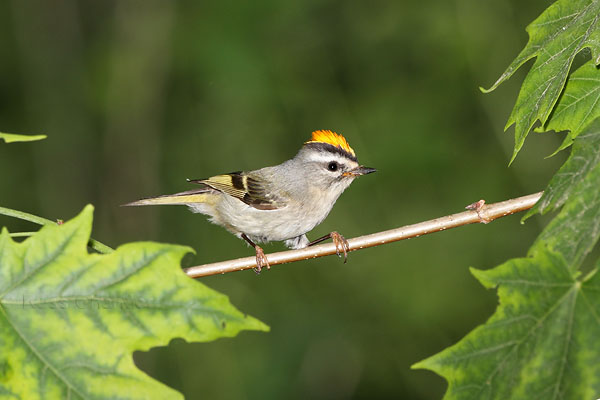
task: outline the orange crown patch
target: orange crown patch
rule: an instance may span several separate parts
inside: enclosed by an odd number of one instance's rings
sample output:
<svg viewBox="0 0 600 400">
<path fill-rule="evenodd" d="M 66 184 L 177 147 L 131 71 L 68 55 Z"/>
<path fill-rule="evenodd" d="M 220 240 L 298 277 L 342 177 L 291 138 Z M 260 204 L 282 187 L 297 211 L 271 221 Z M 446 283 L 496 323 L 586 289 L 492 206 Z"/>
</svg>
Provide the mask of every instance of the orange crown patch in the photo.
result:
<svg viewBox="0 0 600 400">
<path fill-rule="evenodd" d="M 349 153 L 353 156 L 355 156 L 355 152 L 349 145 L 345 138 L 341 135 L 331 131 L 332 130 L 318 130 L 313 132 L 312 133 L 312 137 L 310 141 L 305 142 L 305 144 L 312 143 L 326 143 L 332 145 L 341 149 Z"/>
</svg>

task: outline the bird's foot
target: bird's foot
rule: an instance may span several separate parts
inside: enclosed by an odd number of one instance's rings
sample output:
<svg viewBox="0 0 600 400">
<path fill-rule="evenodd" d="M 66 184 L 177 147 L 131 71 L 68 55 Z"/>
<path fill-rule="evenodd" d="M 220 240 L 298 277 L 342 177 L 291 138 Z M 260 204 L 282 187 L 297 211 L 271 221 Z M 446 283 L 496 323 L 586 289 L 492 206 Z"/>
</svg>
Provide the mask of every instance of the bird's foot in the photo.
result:
<svg viewBox="0 0 600 400">
<path fill-rule="evenodd" d="M 259 275 L 263 267 L 270 269 L 270 266 L 263 250 L 260 246 L 256 245 L 255 244 L 256 258 L 256 267 L 252 269 Z"/>
<path fill-rule="evenodd" d="M 342 235 L 335 231 L 334 231 L 330 233 L 330 238 L 331 236 L 332 240 L 336 247 L 336 253 L 340 258 L 342 253 L 343 253 L 344 257 L 344 263 L 348 262 L 347 261 L 347 253 L 349 250 L 349 244 L 348 242 Z"/>
<path fill-rule="evenodd" d="M 255 274 L 260 274 L 262 268 L 266 266 L 270 270 L 270 266 L 264 252 L 262 248 L 254 243 L 245 233 L 241 233 L 240 237 L 243 239 L 255 249 L 256 255 L 256 266 L 252 269 L 257 273 Z"/>
<path fill-rule="evenodd" d="M 336 249 L 336 254 L 341 257 L 342 252 L 344 256 L 344 263 L 348 262 L 347 261 L 347 254 L 350 250 L 349 243 L 342 235 L 335 231 L 330 233 L 309 243 L 308 246 L 312 246 L 330 238 L 332 239 L 335 245 Z"/>
</svg>

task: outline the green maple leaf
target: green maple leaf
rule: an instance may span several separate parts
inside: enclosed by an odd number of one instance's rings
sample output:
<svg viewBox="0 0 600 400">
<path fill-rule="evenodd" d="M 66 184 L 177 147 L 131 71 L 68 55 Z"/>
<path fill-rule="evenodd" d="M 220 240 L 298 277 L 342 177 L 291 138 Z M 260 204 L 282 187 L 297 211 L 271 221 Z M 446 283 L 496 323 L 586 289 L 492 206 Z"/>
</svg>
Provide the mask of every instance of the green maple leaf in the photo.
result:
<svg viewBox="0 0 600 400">
<path fill-rule="evenodd" d="M 600 348 L 597 343 L 600 336 L 600 274 L 596 274 L 600 261 L 596 261 L 596 268 L 581 280 L 579 268 L 600 238 L 600 121 L 596 120 L 580 133 L 575 141 L 571 156 L 551 181 L 535 211 L 552 209 L 564 204 L 562 210 L 547 226 L 529 250 L 527 258 L 513 259 L 489 271 L 471 270 L 476 278 L 487 288 L 497 287 L 500 305 L 492 317 L 487 322 L 470 333 L 458 343 L 431 357 L 414 365 L 415 368 L 427 368 L 445 377 L 449 383 L 446 399 L 559 399 L 597 399 L 600 395 Z"/>
<path fill-rule="evenodd" d="M 4 133 L 0 132 L 0 139 L 3 139 L 6 143 L 19 142 L 25 142 L 41 140 L 46 138 L 48 136 L 44 135 L 24 135 L 18 134 Z"/>
<path fill-rule="evenodd" d="M 598 345 L 600 334 L 600 274 L 578 281 L 561 254 L 545 249 L 531 258 L 515 259 L 489 271 L 472 270 L 478 280 L 487 288 L 498 287 L 500 306 L 486 324 L 475 329 L 457 344 L 430 358 L 415 364 L 413 368 L 427 368 L 445 377 L 450 383 L 445 399 L 595 399 L 600 395 L 600 353 Z"/>
<path fill-rule="evenodd" d="M 600 166 L 600 119 L 596 119 L 581 132 L 576 130 L 578 136 L 574 142 L 570 157 L 553 177 L 541 198 L 525 217 L 526 218 L 538 212 L 543 214 L 551 210 L 555 210 L 564 204 L 570 198 L 583 196 L 588 197 L 600 190 L 593 178 Z M 600 90 L 600 84 L 595 89 Z"/>
<path fill-rule="evenodd" d="M 483 91 L 488 92 L 493 90 L 513 75 L 516 70 L 529 60 L 536 57 L 535 62 L 525 79 L 512 112 L 505 129 L 515 123 L 515 146 L 511 163 L 521 148 L 528 133 L 537 119 L 545 124 L 563 88 L 574 57 L 585 48 L 590 48 L 592 55 L 592 59 L 595 64 L 600 64 L 600 0 L 559 0 L 547 9 L 527 27 L 529 41 L 526 46 L 490 89 Z"/>
<path fill-rule="evenodd" d="M 596 235 L 582 246 L 579 240 L 583 231 L 585 235 L 593 232 L 579 230 L 579 236 L 572 234 L 585 226 L 585 215 L 565 231 L 549 228 L 533 246 L 527 258 L 513 259 L 491 270 L 485 271 L 472 269 L 473 274 L 487 288 L 498 287 L 499 307 L 487 322 L 470 333 L 458 343 L 429 358 L 414 365 L 413 368 L 427 368 L 446 378 L 449 384 L 445 399 L 558 399 L 597 399 L 600 393 L 600 348 L 597 344 L 600 336 L 600 275 L 596 274 L 600 261 L 595 269 L 583 279 L 579 279 L 577 267 L 596 242 L 600 216 L 600 198 L 588 205 L 595 219 Z M 561 213 L 572 218 L 577 204 L 567 204 Z M 562 253 L 567 246 L 572 248 L 566 255 Z M 596 174 L 596 182 L 600 185 L 600 174 Z"/>
<path fill-rule="evenodd" d="M 569 76 L 563 92 L 560 97 L 550 118 L 543 127 L 536 129 L 536 131 L 548 130 L 561 131 L 570 131 L 556 152 L 564 149 L 570 146 L 575 138 L 593 121 L 600 116 L 600 77 L 600 70 L 590 60 Z"/>
<path fill-rule="evenodd" d="M 87 206 L 79 216 L 62 225 L 46 225 L 37 233 L 21 243 L 13 242 L 5 228 L 0 235 L 0 399 L 35 399 L 58 398 L 83 399 L 96 398 L 145 399 L 183 398 L 179 393 L 154 380 L 135 367 L 131 352 L 167 344 L 172 338 L 181 337 L 188 341 L 209 341 L 221 337 L 233 336 L 243 329 L 268 330 L 266 326 L 254 318 L 245 316 L 234 308 L 226 297 L 187 277 L 180 268 L 181 257 L 191 250 L 186 247 L 146 242 L 126 244 L 107 255 L 89 254 L 86 249 L 91 230 L 93 207 Z"/>
</svg>

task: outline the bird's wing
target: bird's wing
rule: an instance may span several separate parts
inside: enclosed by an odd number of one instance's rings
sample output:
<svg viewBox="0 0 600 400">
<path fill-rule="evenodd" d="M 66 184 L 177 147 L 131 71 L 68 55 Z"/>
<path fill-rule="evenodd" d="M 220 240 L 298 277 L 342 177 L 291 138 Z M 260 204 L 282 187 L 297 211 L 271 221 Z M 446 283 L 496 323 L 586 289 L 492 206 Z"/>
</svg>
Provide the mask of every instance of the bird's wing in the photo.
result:
<svg viewBox="0 0 600 400">
<path fill-rule="evenodd" d="M 281 199 L 269 191 L 260 180 L 244 172 L 234 172 L 227 174 L 214 176 L 206 179 L 190 180 L 193 183 L 203 184 L 221 192 L 236 198 L 253 207 L 262 210 L 272 210 L 280 208 L 285 205 Z"/>
</svg>

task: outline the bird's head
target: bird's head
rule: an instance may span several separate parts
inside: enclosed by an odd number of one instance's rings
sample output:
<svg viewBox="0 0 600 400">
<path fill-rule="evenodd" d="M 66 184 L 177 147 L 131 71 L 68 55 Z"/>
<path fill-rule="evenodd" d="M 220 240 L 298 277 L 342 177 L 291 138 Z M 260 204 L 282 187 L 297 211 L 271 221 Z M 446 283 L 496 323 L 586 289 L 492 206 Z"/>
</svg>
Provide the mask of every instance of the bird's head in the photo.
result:
<svg viewBox="0 0 600 400">
<path fill-rule="evenodd" d="M 363 166 L 359 164 L 355 153 L 343 136 L 329 130 L 319 130 L 312 133 L 311 140 L 305 142 L 303 146 L 295 158 L 301 165 L 306 178 L 310 184 L 335 193 L 339 196 L 343 190 L 349 186 L 356 177 L 374 172 L 376 169 Z"/>
</svg>

